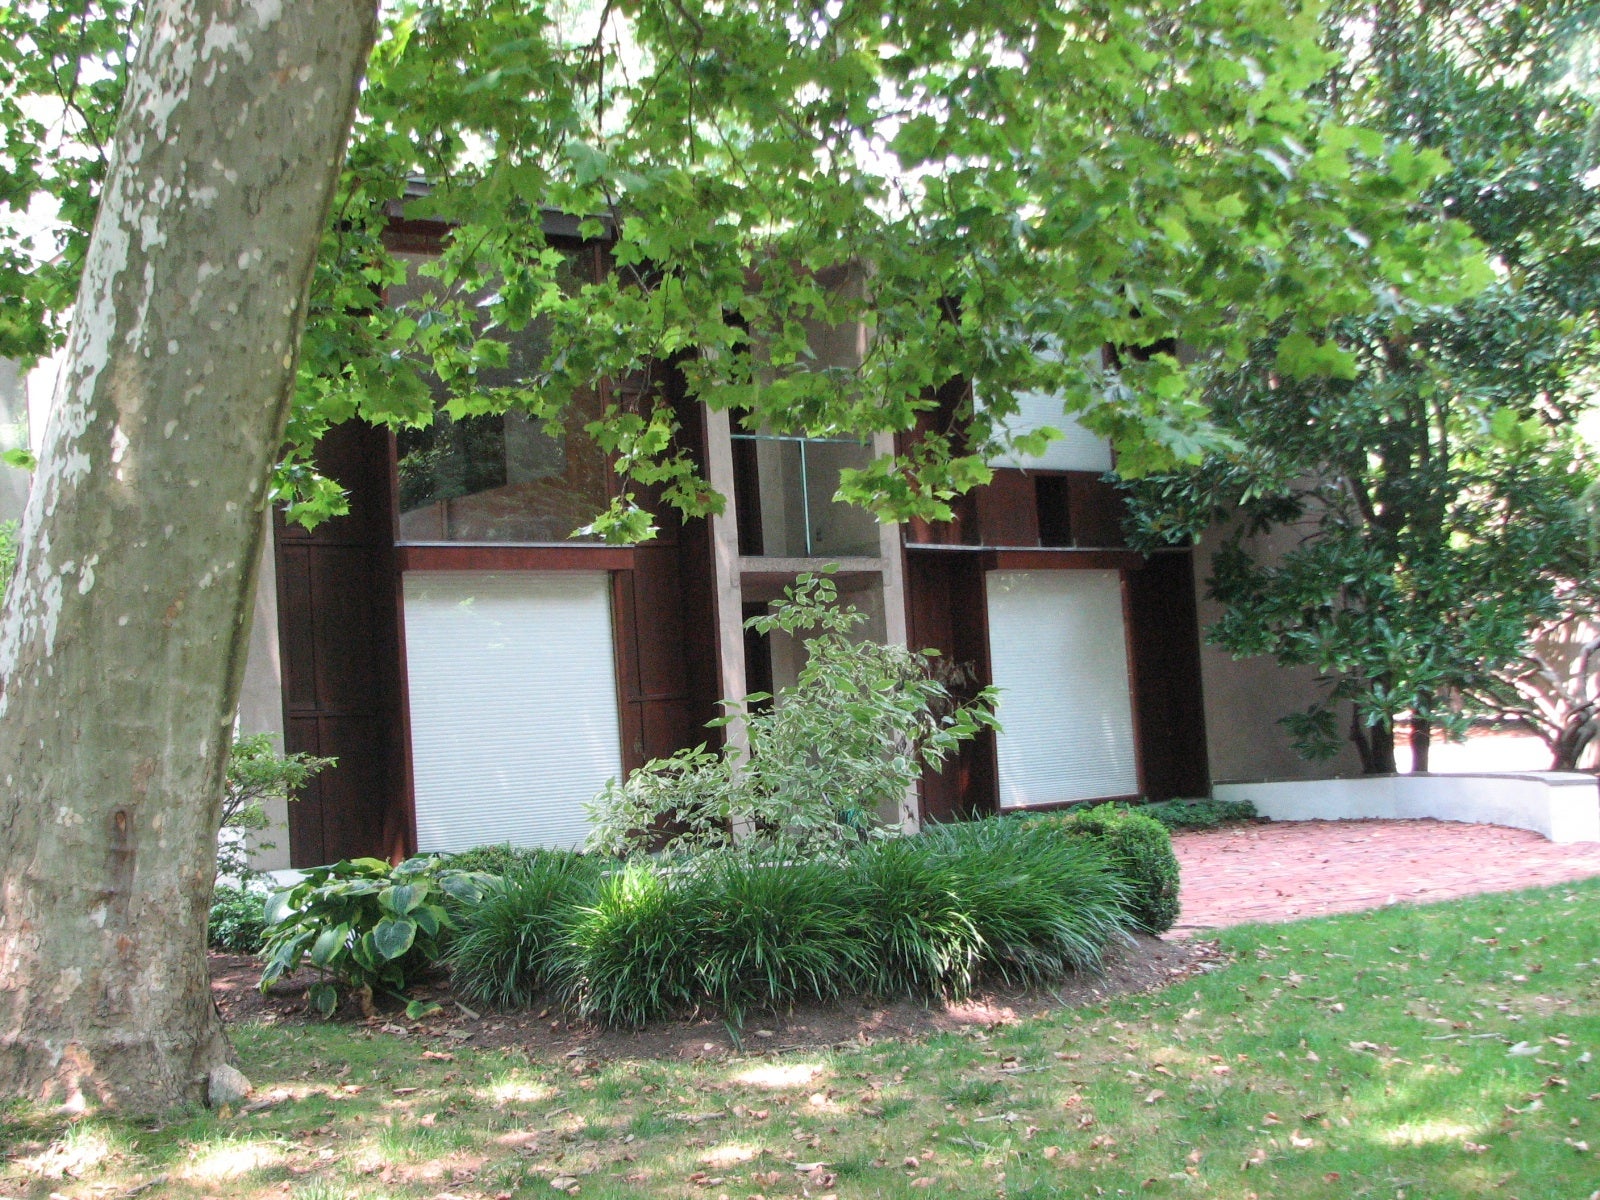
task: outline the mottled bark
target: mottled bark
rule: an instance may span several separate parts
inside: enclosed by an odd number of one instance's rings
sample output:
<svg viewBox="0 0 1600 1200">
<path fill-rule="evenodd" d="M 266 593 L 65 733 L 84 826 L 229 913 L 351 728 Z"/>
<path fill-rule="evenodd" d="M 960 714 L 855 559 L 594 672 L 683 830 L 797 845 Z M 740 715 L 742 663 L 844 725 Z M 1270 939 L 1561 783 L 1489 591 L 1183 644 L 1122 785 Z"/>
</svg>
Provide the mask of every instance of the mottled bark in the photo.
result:
<svg viewBox="0 0 1600 1200">
<path fill-rule="evenodd" d="M 71 340 L 22 534 L 22 554 L 0 630 L 0 1092 L 40 1099 L 150 1111 L 204 1098 L 207 1075 L 228 1053 L 207 985 L 204 940 L 221 785 L 246 648 L 268 475 L 283 436 L 308 286 L 374 29 L 375 0 L 156 0 L 149 6 L 78 299 Z"/>
</svg>

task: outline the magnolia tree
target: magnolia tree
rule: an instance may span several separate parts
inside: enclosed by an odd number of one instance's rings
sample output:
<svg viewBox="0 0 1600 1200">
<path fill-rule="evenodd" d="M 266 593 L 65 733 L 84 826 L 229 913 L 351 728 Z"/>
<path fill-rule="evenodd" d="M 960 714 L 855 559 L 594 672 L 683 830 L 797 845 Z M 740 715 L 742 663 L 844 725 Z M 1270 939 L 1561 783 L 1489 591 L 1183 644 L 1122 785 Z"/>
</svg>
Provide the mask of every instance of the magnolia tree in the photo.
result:
<svg viewBox="0 0 1600 1200">
<path fill-rule="evenodd" d="M 1160 353 L 1106 372 L 1100 348 L 1180 340 L 1201 360 L 1240 361 L 1268 329 L 1298 330 L 1313 360 L 1330 321 L 1406 297 L 1419 303 L 1457 298 L 1483 270 L 1463 226 L 1417 201 L 1444 165 L 1381 133 L 1332 120 L 1313 88 L 1334 62 L 1311 17 L 1268 2 L 1166 0 L 1136 8 L 1058 3 L 625 1 L 589 11 L 522 0 L 446 0 L 385 10 L 341 172 L 340 153 L 373 16 L 358 3 L 152 4 L 135 32 L 117 4 L 5 8 L 0 101 L 13 171 L 0 197 L 16 211 L 40 192 L 58 192 L 66 225 L 47 268 L 10 254 L 21 317 L 2 329 L 17 349 L 46 345 L 75 271 L 82 277 L 65 375 L 23 532 L 22 559 L 0 631 L 5 792 L 0 799 L 0 1077 L 13 1092 L 155 1108 L 198 1097 L 227 1052 L 205 992 L 204 919 L 214 831 L 264 507 L 275 498 L 306 522 L 339 509 L 340 492 L 308 467 L 318 434 L 346 418 L 415 426 L 433 419 L 439 378 L 452 416 L 514 408 L 560 427 L 576 390 L 673 361 L 696 398 L 780 430 L 861 435 L 910 430 L 949 378 L 973 379 L 986 404 L 844 480 L 842 492 L 891 516 L 945 517 L 952 496 L 987 477 L 986 444 L 1022 389 L 1051 389 L 1136 472 L 1191 459 L 1214 441 L 1191 367 Z M 721 505 L 678 440 L 671 411 L 644 385 L 588 426 L 629 482 L 594 529 L 617 540 L 650 535 L 645 487 L 691 514 Z M 399 216 L 443 221 L 453 234 L 409 303 L 384 308 L 380 294 L 403 276 L 384 235 Z M 552 208 L 607 249 L 604 281 L 574 284 L 541 230 Z M 858 369 L 812 370 L 805 328 L 858 320 L 873 333 Z M 485 386 L 507 354 L 496 334 L 540 319 L 551 329 L 548 353 L 516 386 Z M 56 161 L 42 158 L 51 131 L 28 127 L 48 99 L 66 124 Z M 114 140 L 108 118 L 127 79 Z"/>
<path fill-rule="evenodd" d="M 1285 326 L 1258 340 L 1240 366 L 1222 364 L 1209 385 L 1213 417 L 1234 442 L 1195 465 L 1148 478 L 1131 489 L 1142 544 L 1217 537 L 1210 589 L 1224 610 L 1210 637 L 1238 655 L 1271 654 L 1284 664 L 1315 667 L 1327 686 L 1315 704 L 1285 722 L 1307 756 L 1331 755 L 1348 736 L 1369 772 L 1393 772 L 1395 718 L 1410 716 L 1415 769 L 1426 770 L 1431 729 L 1461 733 L 1474 713 L 1511 713 L 1549 734 L 1561 762 L 1590 735 L 1588 656 L 1551 660 L 1565 636 L 1547 632 L 1594 609 L 1595 591 L 1587 501 L 1594 463 L 1576 430 L 1600 362 L 1600 259 L 1593 234 L 1600 208 L 1592 147 L 1597 118 L 1593 95 L 1580 86 L 1582 54 L 1600 31 L 1592 5 L 1563 0 L 1452 6 L 1349 2 L 1331 8 L 1328 38 L 1359 49 L 1328 83 L 1329 99 L 1346 115 L 1418 142 L 1430 200 L 1469 223 L 1494 254 L 1494 274 L 1482 291 L 1447 305 L 1398 295 L 1369 313 L 1341 318 L 1316 336 Z"/>
</svg>

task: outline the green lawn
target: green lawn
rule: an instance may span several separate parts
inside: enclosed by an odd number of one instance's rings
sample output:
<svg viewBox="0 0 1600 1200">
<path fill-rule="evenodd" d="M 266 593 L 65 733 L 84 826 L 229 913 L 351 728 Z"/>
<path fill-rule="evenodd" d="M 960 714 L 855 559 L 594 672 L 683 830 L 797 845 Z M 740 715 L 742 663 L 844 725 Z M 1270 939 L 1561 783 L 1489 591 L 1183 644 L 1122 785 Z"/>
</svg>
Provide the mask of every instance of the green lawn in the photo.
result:
<svg viewBox="0 0 1600 1200">
<path fill-rule="evenodd" d="M 417 1197 L 548 1197 L 553 1180 L 585 1197 L 984 1197 L 1171 1196 L 1316 1198 L 1590 1200 L 1600 1181 L 1600 881 L 1580 885 L 1227 933 L 1234 966 L 1157 993 L 979 1034 L 825 1054 L 753 1057 L 696 1066 L 641 1061 L 533 1066 L 516 1056 L 449 1047 L 339 1026 L 252 1027 L 235 1032 L 243 1067 L 264 1092 L 287 1088 L 295 1097 L 254 1114 L 190 1117 L 159 1128 L 91 1118 L 72 1125 L 11 1111 L 0 1196 L 108 1198 L 158 1179 L 141 1196 Z"/>
</svg>

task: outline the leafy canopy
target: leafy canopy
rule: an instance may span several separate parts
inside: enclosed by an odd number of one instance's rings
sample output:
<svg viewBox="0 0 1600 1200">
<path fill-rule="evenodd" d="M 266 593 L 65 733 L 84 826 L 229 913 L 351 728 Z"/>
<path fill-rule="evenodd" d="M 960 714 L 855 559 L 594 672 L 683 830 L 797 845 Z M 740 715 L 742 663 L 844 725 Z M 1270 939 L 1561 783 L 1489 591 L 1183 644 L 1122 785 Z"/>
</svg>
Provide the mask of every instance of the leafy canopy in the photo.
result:
<svg viewBox="0 0 1600 1200">
<path fill-rule="evenodd" d="M 1210 588 L 1225 610 L 1210 636 L 1238 655 L 1270 653 L 1286 664 L 1314 666 L 1329 682 L 1322 699 L 1287 723 L 1304 753 L 1326 755 L 1338 748 L 1337 707 L 1349 700 L 1369 769 L 1393 769 L 1389 730 L 1401 712 L 1459 730 L 1473 710 L 1461 700 L 1484 692 L 1507 665 L 1518 661 L 1532 626 L 1559 616 L 1575 593 L 1568 582 L 1591 574 L 1580 502 L 1593 473 L 1573 420 L 1588 406 L 1600 351 L 1600 199 L 1591 173 L 1594 98 L 1570 84 L 1571 50 L 1596 31 L 1589 7 L 1547 0 L 1540 3 L 1462 6 L 1341 4 L 1331 12 L 1329 39 L 1362 44 L 1328 85 L 1342 116 L 1414 141 L 1453 164 L 1424 191 L 1430 203 L 1465 220 L 1493 253 L 1490 286 L 1448 304 L 1405 297 L 1311 332 L 1282 323 L 1254 344 L 1238 369 L 1217 373 L 1210 388 L 1215 419 L 1237 445 L 1192 469 L 1145 479 L 1133 492 L 1143 542 L 1196 537 L 1223 514 L 1237 517 L 1220 536 Z"/>
<path fill-rule="evenodd" d="M 1100 348 L 1176 339 L 1200 357 L 1239 362 L 1270 327 L 1298 334 L 1310 360 L 1334 369 L 1346 360 L 1321 339 L 1334 316 L 1461 296 L 1486 278 L 1465 228 L 1426 200 L 1447 165 L 1439 152 L 1332 115 L 1317 89 L 1338 56 L 1320 45 L 1315 11 L 1266 0 L 1158 0 L 1145 4 L 851 0 L 821 6 L 789 0 L 623 0 L 603 6 L 510 0 L 409 0 L 386 7 L 314 292 L 279 495 L 307 523 L 340 508 L 338 489 L 308 466 L 319 433 L 352 416 L 403 427 L 432 419 L 431 375 L 444 380 L 452 415 L 516 407 L 559 426 L 576 389 L 678 363 L 695 395 L 777 430 L 863 434 L 911 429 L 932 388 L 958 375 L 975 381 L 984 405 L 958 413 L 972 438 L 936 429 L 901 461 L 885 459 L 845 476 L 842 492 L 891 516 L 947 517 L 950 497 L 987 477 L 983 450 L 1020 389 L 1048 389 L 1117 447 L 1126 473 L 1192 460 L 1215 443 L 1192 371 L 1167 354 L 1103 370 Z M 135 12 L 126 4 L 63 0 L 0 9 L 0 110 L 9 165 L 0 182 L 0 266 L 11 294 L 0 353 L 34 355 L 57 339 L 84 245 Z M 594 528 L 611 539 L 649 536 L 644 489 L 693 514 L 721 505 L 678 442 L 672 416 L 649 386 L 621 398 L 590 429 L 631 482 Z M 429 296 L 386 309 L 381 292 L 403 276 L 383 238 L 400 216 L 445 221 L 453 230 Z M 609 239 L 613 274 L 565 289 L 540 213 L 578 214 L 582 236 Z M 505 361 L 495 334 L 539 319 L 551 323 L 550 352 L 525 387 L 480 389 L 476 375 Z M 812 369 L 806 326 L 860 320 L 871 330 L 863 362 L 855 369 Z M 54 246 L 22 246 L 19 214 L 39 196 L 57 199 L 64 224 Z"/>
</svg>

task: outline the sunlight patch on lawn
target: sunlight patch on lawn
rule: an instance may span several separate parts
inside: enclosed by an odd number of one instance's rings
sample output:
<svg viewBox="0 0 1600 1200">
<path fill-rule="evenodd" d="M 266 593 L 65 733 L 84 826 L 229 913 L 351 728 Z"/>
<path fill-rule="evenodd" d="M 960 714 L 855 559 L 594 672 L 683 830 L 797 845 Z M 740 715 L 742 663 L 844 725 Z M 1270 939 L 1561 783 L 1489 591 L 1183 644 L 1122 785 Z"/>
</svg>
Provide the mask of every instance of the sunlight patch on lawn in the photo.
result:
<svg viewBox="0 0 1600 1200">
<path fill-rule="evenodd" d="M 710 1148 L 697 1159 L 700 1164 L 713 1167 L 724 1168 L 751 1161 L 762 1153 L 762 1146 L 744 1142 L 727 1142 Z"/>
<path fill-rule="evenodd" d="M 730 1077 L 734 1082 L 760 1088 L 779 1089 L 805 1086 L 819 1078 L 826 1071 L 823 1065 L 815 1063 L 797 1063 L 793 1064 L 766 1064 L 748 1068 Z"/>
<path fill-rule="evenodd" d="M 548 1102 L 559 1094 L 555 1088 L 547 1084 L 512 1075 L 495 1081 L 485 1088 L 475 1089 L 474 1094 L 500 1108 L 510 1104 L 535 1104 Z"/>
<path fill-rule="evenodd" d="M 286 1158 L 282 1146 L 270 1142 L 249 1140 L 221 1142 L 198 1148 L 180 1173 L 183 1178 L 202 1183 L 233 1179 L 252 1171 L 280 1164 Z"/>
<path fill-rule="evenodd" d="M 1407 1122 L 1378 1132 L 1378 1140 L 1389 1146 L 1417 1146 L 1440 1143 L 1458 1143 L 1468 1139 L 1478 1132 L 1476 1127 L 1456 1121 L 1436 1119 L 1418 1122 Z"/>
</svg>

